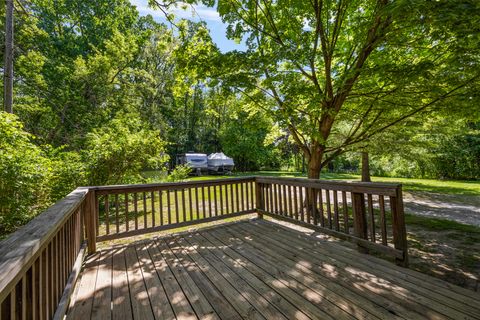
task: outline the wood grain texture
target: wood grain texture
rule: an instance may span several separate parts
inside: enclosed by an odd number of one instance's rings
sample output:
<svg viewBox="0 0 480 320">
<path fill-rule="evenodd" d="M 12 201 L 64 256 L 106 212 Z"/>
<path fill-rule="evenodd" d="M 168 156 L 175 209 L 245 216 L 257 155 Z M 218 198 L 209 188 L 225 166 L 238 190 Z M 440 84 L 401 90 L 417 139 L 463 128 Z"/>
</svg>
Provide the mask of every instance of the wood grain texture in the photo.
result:
<svg viewBox="0 0 480 320">
<path fill-rule="evenodd" d="M 227 224 L 134 243 L 126 246 L 108 249 L 88 259 L 75 297 L 79 307 L 75 303 L 66 317 L 72 320 L 80 309 L 84 319 L 99 319 L 94 306 L 112 305 L 111 316 L 117 319 L 344 319 L 480 319 L 479 294 L 402 267 L 369 255 L 362 254 L 338 242 L 327 241 L 311 236 L 311 232 L 301 232 L 273 222 L 260 219 Z M 108 290 L 112 290 L 110 304 L 106 300 Z"/>
</svg>

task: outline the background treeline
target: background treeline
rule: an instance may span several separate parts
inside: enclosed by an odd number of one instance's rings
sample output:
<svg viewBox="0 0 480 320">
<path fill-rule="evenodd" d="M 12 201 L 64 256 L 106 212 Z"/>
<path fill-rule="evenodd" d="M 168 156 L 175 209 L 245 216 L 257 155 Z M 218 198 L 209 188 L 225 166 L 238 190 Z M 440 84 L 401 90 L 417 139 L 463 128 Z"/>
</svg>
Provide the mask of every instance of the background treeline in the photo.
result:
<svg viewBox="0 0 480 320">
<path fill-rule="evenodd" d="M 15 51 L 14 114 L 0 113 L 0 235 L 10 232 L 79 185 L 99 185 L 137 182 L 147 180 L 140 175 L 143 170 L 166 171 L 172 167 L 176 154 L 191 151 L 208 153 L 222 151 L 234 158 L 238 171 L 271 170 L 305 170 L 305 162 L 301 152 L 280 120 L 265 108 L 271 102 L 266 95 L 249 96 L 237 90 L 227 79 L 221 80 L 225 65 L 235 68 L 235 63 L 222 55 L 211 39 L 205 24 L 183 20 L 169 26 L 155 22 L 151 17 L 141 17 L 128 0 L 33 0 L 15 9 Z M 480 179 L 480 121 L 473 116 L 452 117 L 444 113 L 416 117 L 366 143 L 356 146 L 331 162 L 327 170 L 342 172 L 359 172 L 360 152 L 369 152 L 372 174 L 457 179 Z M 0 13 L 3 24 L 5 14 L 3 5 Z"/>
<path fill-rule="evenodd" d="M 262 168 L 279 168 L 279 158 L 272 139 L 268 140 L 274 122 L 265 113 L 248 107 L 249 103 L 219 83 L 213 83 L 198 67 L 214 64 L 211 59 L 218 51 L 211 39 L 204 23 L 181 21 L 174 27 L 157 23 L 150 17 L 141 17 L 128 0 L 98 0 L 51 1 L 35 0 L 15 8 L 15 51 L 14 114 L 0 113 L 0 235 L 10 232 L 79 185 L 100 185 L 146 181 L 140 174 L 144 169 L 167 171 L 176 154 L 192 150 L 206 152 L 223 151 L 236 159 L 238 170 L 256 170 Z M 3 24 L 5 13 L 3 5 L 0 19 Z"/>
</svg>

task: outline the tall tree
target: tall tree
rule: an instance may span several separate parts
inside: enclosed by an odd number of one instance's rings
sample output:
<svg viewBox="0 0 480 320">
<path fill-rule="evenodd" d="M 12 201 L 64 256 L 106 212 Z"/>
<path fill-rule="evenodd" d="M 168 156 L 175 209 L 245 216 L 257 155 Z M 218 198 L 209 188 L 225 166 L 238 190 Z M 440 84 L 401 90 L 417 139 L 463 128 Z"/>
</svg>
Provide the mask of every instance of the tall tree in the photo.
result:
<svg viewBox="0 0 480 320">
<path fill-rule="evenodd" d="M 468 99 L 470 93 L 476 89 L 480 75 L 478 71 L 478 39 L 476 22 L 480 22 L 480 3 L 472 0 L 464 0 L 461 7 L 446 0 L 433 2 L 372 0 L 305 1 L 295 0 L 218 0 L 218 11 L 228 26 L 228 36 L 237 39 L 247 38 L 248 51 L 228 53 L 221 59 L 222 71 L 218 74 L 227 74 L 240 91 L 254 99 L 255 95 L 263 94 L 276 102 L 270 110 L 279 123 L 286 127 L 305 155 L 308 163 L 308 178 L 318 178 L 321 170 L 329 161 L 358 144 L 420 112 L 426 112 L 436 106 L 446 106 L 449 99 Z M 469 22 L 464 21 L 465 10 L 469 12 Z"/>
</svg>

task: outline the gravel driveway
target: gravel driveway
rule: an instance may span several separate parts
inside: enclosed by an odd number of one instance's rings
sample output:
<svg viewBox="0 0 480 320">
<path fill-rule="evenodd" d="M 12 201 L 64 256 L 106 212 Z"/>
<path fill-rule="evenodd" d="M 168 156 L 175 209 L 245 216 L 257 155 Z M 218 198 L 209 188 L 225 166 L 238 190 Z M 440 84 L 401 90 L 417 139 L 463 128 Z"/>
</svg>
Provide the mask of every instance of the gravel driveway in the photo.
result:
<svg viewBox="0 0 480 320">
<path fill-rule="evenodd" d="M 455 195 L 431 193 L 429 192 L 404 192 L 404 202 L 405 212 L 406 212 L 418 215 L 452 220 L 460 223 L 474 225 L 480 227 L 480 196 Z"/>
</svg>

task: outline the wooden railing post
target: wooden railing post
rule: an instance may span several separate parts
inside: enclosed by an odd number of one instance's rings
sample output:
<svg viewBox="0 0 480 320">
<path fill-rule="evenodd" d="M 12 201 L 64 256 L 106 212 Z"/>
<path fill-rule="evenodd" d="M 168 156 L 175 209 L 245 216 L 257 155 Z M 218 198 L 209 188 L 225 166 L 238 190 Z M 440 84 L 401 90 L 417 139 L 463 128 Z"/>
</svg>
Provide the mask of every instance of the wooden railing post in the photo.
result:
<svg viewBox="0 0 480 320">
<path fill-rule="evenodd" d="M 256 181 L 255 184 L 256 204 L 257 214 L 257 218 L 259 219 L 263 219 L 263 213 L 258 211 L 261 210 L 265 210 L 265 206 L 264 201 L 262 189 L 262 184 Z"/>
<path fill-rule="evenodd" d="M 407 242 L 405 221 L 404 212 L 402 191 L 402 187 L 398 186 L 396 191 L 396 195 L 394 197 L 390 197 L 390 201 L 392 213 L 392 219 L 393 237 L 394 247 L 399 250 L 403 251 L 403 259 L 396 258 L 395 261 L 396 264 L 404 267 L 408 267 L 408 247 Z"/>
<path fill-rule="evenodd" d="M 368 234 L 366 213 L 365 202 L 365 197 L 363 193 L 352 193 L 354 224 L 354 235 L 359 238 L 364 239 L 368 239 Z M 365 247 L 358 246 L 358 250 L 363 253 L 368 253 L 368 249 L 364 248 Z"/>
<path fill-rule="evenodd" d="M 97 209 L 95 205 L 96 201 L 95 196 L 95 191 L 89 190 L 85 200 L 85 212 L 84 210 L 85 215 L 84 219 L 85 223 L 86 239 L 87 237 L 88 254 L 92 254 L 96 252 L 96 236 L 97 238 L 96 229 L 96 214 L 98 214 Z"/>
</svg>

